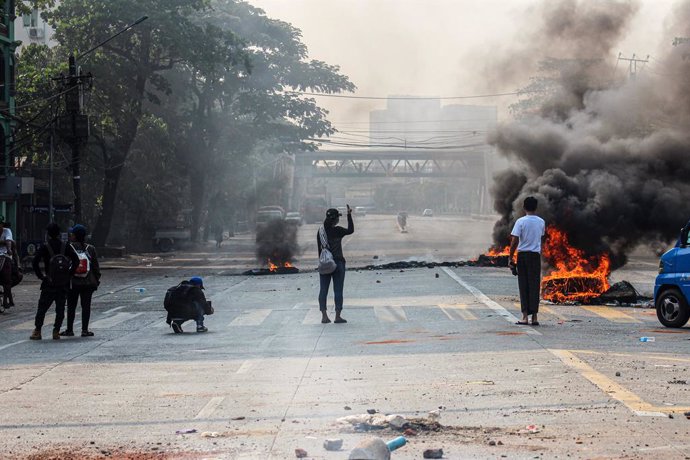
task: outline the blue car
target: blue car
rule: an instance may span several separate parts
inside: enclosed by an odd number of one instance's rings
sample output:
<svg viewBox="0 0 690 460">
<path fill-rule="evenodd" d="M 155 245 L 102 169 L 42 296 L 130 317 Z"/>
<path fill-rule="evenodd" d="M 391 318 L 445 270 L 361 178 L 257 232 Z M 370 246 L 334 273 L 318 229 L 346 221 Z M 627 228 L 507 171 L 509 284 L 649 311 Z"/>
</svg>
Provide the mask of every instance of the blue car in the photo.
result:
<svg viewBox="0 0 690 460">
<path fill-rule="evenodd" d="M 690 318 L 690 308 L 688 302 L 690 295 L 690 244 L 689 237 L 690 221 L 681 231 L 676 245 L 660 257 L 659 274 L 656 278 L 654 290 L 655 305 L 658 319 L 664 326 L 676 328 L 683 327 Z"/>
</svg>

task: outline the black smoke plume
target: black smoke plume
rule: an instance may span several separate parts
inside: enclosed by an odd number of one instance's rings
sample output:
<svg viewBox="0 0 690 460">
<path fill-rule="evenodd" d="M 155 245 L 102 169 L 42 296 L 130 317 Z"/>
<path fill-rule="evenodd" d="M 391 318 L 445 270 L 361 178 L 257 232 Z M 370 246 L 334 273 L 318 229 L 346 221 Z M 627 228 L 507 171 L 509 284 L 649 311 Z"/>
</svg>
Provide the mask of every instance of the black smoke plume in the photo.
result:
<svg viewBox="0 0 690 460">
<path fill-rule="evenodd" d="M 263 266 L 267 266 L 269 260 L 279 267 L 283 267 L 286 262 L 292 263 L 294 259 L 299 253 L 299 246 L 297 242 L 297 226 L 290 224 L 283 220 L 276 219 L 268 222 L 257 230 L 256 239 L 256 253 L 257 261 Z"/>
<path fill-rule="evenodd" d="M 613 48 L 627 30 L 636 10 L 634 1 L 548 1 L 543 10 L 543 21 L 532 47 L 536 57 L 541 49 L 560 51 L 559 59 L 548 60 L 541 54 L 551 72 L 547 80 L 538 80 L 546 90 L 531 97 L 539 103 L 528 107 L 517 121 L 500 125 L 490 137 L 490 142 L 503 154 L 516 161 L 517 167 L 496 177 L 493 188 L 496 210 L 501 216 L 494 229 L 494 242 L 501 246 L 507 242 L 513 222 L 522 215 L 522 203 L 525 196 L 534 195 L 539 199 L 538 214 L 567 233 L 572 244 L 590 255 L 607 252 L 612 256 L 612 269 L 626 263 L 626 254 L 637 245 L 671 241 L 690 215 L 690 43 L 672 47 L 672 36 L 690 36 L 690 1 L 682 3 L 674 15 L 676 22 L 663 39 L 662 53 L 646 71 L 638 72 L 634 78 L 615 69 L 617 51 Z"/>
</svg>

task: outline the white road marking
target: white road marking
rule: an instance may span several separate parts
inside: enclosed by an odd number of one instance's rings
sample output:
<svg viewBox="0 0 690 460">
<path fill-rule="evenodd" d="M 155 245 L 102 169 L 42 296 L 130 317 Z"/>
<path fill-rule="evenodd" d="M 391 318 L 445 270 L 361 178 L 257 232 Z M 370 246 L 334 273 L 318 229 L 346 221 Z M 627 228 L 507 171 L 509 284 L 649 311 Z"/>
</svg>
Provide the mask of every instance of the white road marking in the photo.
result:
<svg viewBox="0 0 690 460">
<path fill-rule="evenodd" d="M 28 341 L 29 340 L 21 340 L 16 342 L 0 346 L 0 350 L 3 350 L 11 347 Z"/>
<path fill-rule="evenodd" d="M 122 309 L 127 307 L 125 306 L 121 306 L 117 307 L 107 310 L 103 312 L 103 315 L 106 315 Z"/>
<path fill-rule="evenodd" d="M 253 366 L 253 362 L 249 360 L 245 360 L 238 370 L 237 369 L 236 374 L 246 374 Z"/>
<path fill-rule="evenodd" d="M 442 267 L 442 269 L 445 273 L 477 298 L 481 302 L 488 307 L 496 312 L 508 322 L 513 324 L 519 320 L 516 317 L 501 305 L 491 299 L 478 289 L 464 281 L 464 280 L 453 271 L 447 267 Z M 531 327 L 523 327 L 519 330 L 531 335 L 542 335 L 539 332 Z"/>
<path fill-rule="evenodd" d="M 374 309 L 375 314 L 379 321 L 386 322 L 404 322 L 408 320 L 403 308 L 399 306 L 375 306 Z"/>
<path fill-rule="evenodd" d="M 195 419 L 201 419 L 206 418 L 212 415 L 212 414 L 224 400 L 224 397 L 212 397 L 209 401 L 200 411 L 195 417 Z"/>
<path fill-rule="evenodd" d="M 306 311 L 306 314 L 302 322 L 303 325 L 312 325 L 321 324 L 321 313 L 319 309 L 315 308 Z"/>
<path fill-rule="evenodd" d="M 138 300 L 138 301 L 136 302 L 143 303 L 147 302 L 156 298 L 155 296 L 148 296 Z"/>
<path fill-rule="evenodd" d="M 439 307 L 445 314 L 450 320 L 476 320 L 478 319 L 472 312 L 468 310 L 468 305 L 464 304 L 439 304 Z"/>
<path fill-rule="evenodd" d="M 134 313 L 120 312 L 111 317 L 106 318 L 96 321 L 91 324 L 91 328 L 96 329 L 104 329 L 111 328 L 119 324 L 139 316 L 144 313 Z"/>
<path fill-rule="evenodd" d="M 243 311 L 240 315 L 232 321 L 229 325 L 234 327 L 239 326 L 257 326 L 262 324 L 272 311 L 271 309 L 257 309 L 255 310 Z"/>
<path fill-rule="evenodd" d="M 36 320 L 33 319 L 20 323 L 14 326 L 10 327 L 11 330 L 33 330 L 35 327 L 35 321 Z M 45 315 L 44 326 L 48 325 L 53 326 L 55 318 L 55 314 L 56 313 L 52 312 Z"/>
</svg>

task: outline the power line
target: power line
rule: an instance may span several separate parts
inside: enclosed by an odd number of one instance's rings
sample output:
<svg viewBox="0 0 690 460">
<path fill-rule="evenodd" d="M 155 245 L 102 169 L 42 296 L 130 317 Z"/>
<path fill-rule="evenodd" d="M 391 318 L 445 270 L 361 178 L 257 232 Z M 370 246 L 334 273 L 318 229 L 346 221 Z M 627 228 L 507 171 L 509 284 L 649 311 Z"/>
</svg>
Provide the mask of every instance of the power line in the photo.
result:
<svg viewBox="0 0 690 460">
<path fill-rule="evenodd" d="M 379 100 L 412 100 L 416 101 L 427 100 L 448 100 L 471 99 L 510 96 L 523 94 L 526 92 L 535 92 L 533 91 L 514 92 L 477 95 L 453 96 L 427 97 L 401 96 L 361 96 L 323 93 L 305 92 L 292 92 L 298 94 L 311 96 L 337 98 L 348 99 Z"/>
</svg>

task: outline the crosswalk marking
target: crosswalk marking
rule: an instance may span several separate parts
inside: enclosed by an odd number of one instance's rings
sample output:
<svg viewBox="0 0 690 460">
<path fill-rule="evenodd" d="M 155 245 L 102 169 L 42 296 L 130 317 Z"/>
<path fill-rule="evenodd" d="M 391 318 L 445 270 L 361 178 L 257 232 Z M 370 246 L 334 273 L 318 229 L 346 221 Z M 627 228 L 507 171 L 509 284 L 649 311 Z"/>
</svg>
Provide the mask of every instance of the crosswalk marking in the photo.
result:
<svg viewBox="0 0 690 460">
<path fill-rule="evenodd" d="M 244 311 L 228 325 L 233 327 L 240 326 L 257 326 L 262 324 L 272 311 L 271 309 L 255 309 L 257 310 Z"/>
<path fill-rule="evenodd" d="M 386 322 L 403 322 L 408 321 L 407 317 L 403 308 L 399 306 L 375 306 L 374 309 L 375 314 L 379 321 Z"/>
<path fill-rule="evenodd" d="M 92 323 L 90 327 L 94 329 L 104 329 L 111 328 L 119 324 L 144 314 L 140 312 L 138 313 L 119 312 L 112 316 L 107 318 L 101 319 Z"/>
<path fill-rule="evenodd" d="M 321 324 L 321 314 L 320 310 L 316 309 L 310 309 L 306 311 L 306 314 L 302 322 L 303 325 L 312 325 Z"/>
<path fill-rule="evenodd" d="M 475 320 L 479 319 L 468 309 L 468 304 L 438 304 L 439 307 L 445 314 L 450 320 Z"/>
<path fill-rule="evenodd" d="M 31 319 L 15 325 L 10 328 L 12 330 L 33 330 L 35 327 L 35 320 Z M 53 326 L 55 318 L 55 312 L 51 313 L 48 313 L 45 318 L 44 322 L 44 326 L 47 325 Z"/>
<path fill-rule="evenodd" d="M 582 308 L 608 320 L 612 322 L 621 323 L 640 323 L 643 322 L 633 317 L 619 311 L 613 308 L 600 306 L 583 306 Z"/>
<path fill-rule="evenodd" d="M 202 419 L 210 417 L 215 410 L 220 406 L 225 398 L 223 397 L 212 397 L 209 401 L 200 411 L 195 417 L 195 419 Z"/>
</svg>

